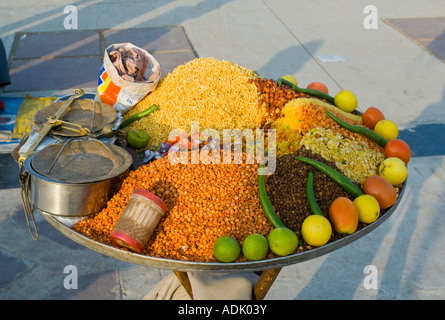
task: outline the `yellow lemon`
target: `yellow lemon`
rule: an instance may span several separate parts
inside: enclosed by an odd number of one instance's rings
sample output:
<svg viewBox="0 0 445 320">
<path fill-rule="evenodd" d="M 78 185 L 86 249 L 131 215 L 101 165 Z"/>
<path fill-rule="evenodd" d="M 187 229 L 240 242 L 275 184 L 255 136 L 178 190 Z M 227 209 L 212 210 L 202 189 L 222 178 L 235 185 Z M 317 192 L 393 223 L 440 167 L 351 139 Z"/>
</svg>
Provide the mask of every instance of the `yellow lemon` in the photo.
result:
<svg viewBox="0 0 445 320">
<path fill-rule="evenodd" d="M 226 263 L 234 261 L 239 257 L 241 250 L 240 246 L 236 239 L 230 236 L 221 236 L 214 242 L 213 253 L 214 256 L 218 261 Z"/>
<path fill-rule="evenodd" d="M 326 217 L 319 215 L 309 215 L 303 222 L 301 230 L 301 234 L 303 238 L 309 245 L 318 247 L 322 246 L 328 242 L 332 234 L 332 229 L 331 225 L 329 221 Z"/>
<path fill-rule="evenodd" d="M 357 107 L 358 103 L 356 95 L 351 91 L 349 90 L 340 90 L 334 98 L 334 103 L 337 107 L 346 112 L 353 112 Z"/>
<path fill-rule="evenodd" d="M 380 213 L 380 207 L 378 202 L 376 198 L 371 195 L 365 194 L 354 199 L 353 202 L 357 209 L 359 217 L 359 221 L 363 222 L 368 224 L 374 222 L 379 217 Z"/>
<path fill-rule="evenodd" d="M 288 81 L 292 83 L 296 86 L 298 86 L 298 83 L 295 77 L 291 75 L 285 75 L 281 77 L 283 79 Z"/>
<path fill-rule="evenodd" d="M 388 141 L 394 139 L 398 138 L 398 128 L 397 124 L 393 121 L 392 120 L 384 119 L 385 120 L 381 120 L 375 125 L 374 130 L 374 132 L 383 138 Z"/>
<path fill-rule="evenodd" d="M 379 175 L 388 181 L 394 186 L 396 186 L 402 183 L 406 180 L 408 174 L 408 170 L 407 166 L 404 161 L 396 157 L 391 157 L 386 159 L 379 165 Z"/>
</svg>

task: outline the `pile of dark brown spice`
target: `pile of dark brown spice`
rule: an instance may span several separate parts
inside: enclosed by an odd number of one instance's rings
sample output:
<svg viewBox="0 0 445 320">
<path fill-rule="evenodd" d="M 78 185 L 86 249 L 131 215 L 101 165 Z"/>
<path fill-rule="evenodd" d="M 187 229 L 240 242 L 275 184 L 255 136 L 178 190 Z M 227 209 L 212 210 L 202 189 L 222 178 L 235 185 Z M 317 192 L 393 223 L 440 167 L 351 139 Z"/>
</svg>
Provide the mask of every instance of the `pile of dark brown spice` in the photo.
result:
<svg viewBox="0 0 445 320">
<path fill-rule="evenodd" d="M 343 196 L 353 200 L 352 196 L 348 194 L 345 190 L 330 178 L 320 171 L 311 166 L 300 161 L 295 157 L 302 156 L 310 158 L 326 164 L 337 170 L 334 164 L 325 160 L 320 156 L 302 148 L 291 154 L 287 154 L 277 158 L 276 171 L 270 176 L 266 178 L 266 186 L 269 198 L 276 213 L 287 227 L 291 229 L 302 239 L 301 232 L 301 227 L 305 218 L 311 214 L 306 195 L 306 191 L 307 179 L 309 172 L 313 172 L 314 178 L 314 195 L 316 200 L 324 215 L 329 219 L 329 206 L 338 196 Z M 342 236 L 342 234 L 331 238 L 331 241 Z"/>
</svg>

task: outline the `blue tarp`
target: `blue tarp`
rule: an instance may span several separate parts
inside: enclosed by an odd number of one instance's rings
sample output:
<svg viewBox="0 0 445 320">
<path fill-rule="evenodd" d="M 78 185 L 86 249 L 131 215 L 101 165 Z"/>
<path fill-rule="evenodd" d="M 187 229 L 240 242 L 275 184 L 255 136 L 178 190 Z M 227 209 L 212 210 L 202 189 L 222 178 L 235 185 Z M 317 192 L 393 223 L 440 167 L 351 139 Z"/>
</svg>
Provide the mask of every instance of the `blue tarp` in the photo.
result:
<svg viewBox="0 0 445 320">
<path fill-rule="evenodd" d="M 0 131 L 8 131 L 13 132 L 14 125 L 16 116 L 20 106 L 24 98 L 25 97 L 0 97 L 5 103 L 5 109 L 0 111 Z M 13 143 L 16 144 L 20 139 L 13 139 L 9 142 L 0 142 L 0 145 Z"/>
</svg>

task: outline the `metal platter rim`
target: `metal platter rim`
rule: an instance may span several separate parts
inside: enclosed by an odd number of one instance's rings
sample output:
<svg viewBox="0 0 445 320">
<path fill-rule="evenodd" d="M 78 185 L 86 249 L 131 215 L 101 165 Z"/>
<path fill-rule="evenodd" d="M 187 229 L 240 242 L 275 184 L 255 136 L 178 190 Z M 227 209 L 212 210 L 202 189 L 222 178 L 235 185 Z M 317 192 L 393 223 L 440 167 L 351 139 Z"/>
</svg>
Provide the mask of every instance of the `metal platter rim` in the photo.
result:
<svg viewBox="0 0 445 320">
<path fill-rule="evenodd" d="M 54 227 L 70 239 L 90 249 L 116 259 L 144 266 L 163 269 L 187 272 L 246 272 L 263 271 L 269 269 L 280 268 L 319 257 L 343 247 L 361 238 L 379 226 L 393 214 L 400 202 L 406 186 L 407 179 L 401 189 L 395 204 L 390 208 L 374 222 L 351 234 L 328 244 L 299 253 L 286 256 L 256 261 L 226 263 L 210 262 L 203 262 L 183 261 L 171 259 L 154 257 L 135 253 L 107 245 L 82 235 L 60 221 L 57 216 L 46 213 L 39 210 L 43 217 Z"/>
</svg>

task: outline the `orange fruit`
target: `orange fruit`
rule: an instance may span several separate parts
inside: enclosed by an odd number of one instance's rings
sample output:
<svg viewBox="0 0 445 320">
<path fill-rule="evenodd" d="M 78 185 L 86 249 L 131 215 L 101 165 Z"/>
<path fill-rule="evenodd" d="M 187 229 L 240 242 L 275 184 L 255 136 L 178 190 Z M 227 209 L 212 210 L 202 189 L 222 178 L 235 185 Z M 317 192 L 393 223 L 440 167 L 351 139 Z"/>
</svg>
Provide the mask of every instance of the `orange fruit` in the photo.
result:
<svg viewBox="0 0 445 320">
<path fill-rule="evenodd" d="M 407 165 L 411 158 L 411 150 L 408 144 L 404 141 L 400 139 L 391 139 L 393 140 L 389 140 L 385 146 L 385 154 L 386 158 L 395 157 L 400 159 L 406 163 Z"/>
<path fill-rule="evenodd" d="M 311 82 L 307 87 L 307 89 L 312 89 L 317 90 L 326 94 L 329 94 L 327 86 L 322 83 L 318 82 Z"/>
<path fill-rule="evenodd" d="M 368 127 L 372 130 L 374 130 L 375 125 L 380 121 L 385 119 L 384 114 L 377 108 L 373 107 L 369 107 L 362 115 L 362 121 L 364 125 Z"/>
<path fill-rule="evenodd" d="M 380 206 L 381 210 L 387 209 L 395 203 L 397 199 L 397 194 L 395 188 L 387 180 L 382 177 L 378 175 L 372 175 L 367 178 L 362 185 L 363 193 L 371 195 L 376 198 Z"/>
<path fill-rule="evenodd" d="M 357 229 L 359 218 L 358 211 L 356 207 L 353 202 L 349 199 L 345 197 L 337 197 L 331 204 L 329 208 L 329 216 L 332 224 L 336 232 L 343 234 L 352 234 Z"/>
</svg>

